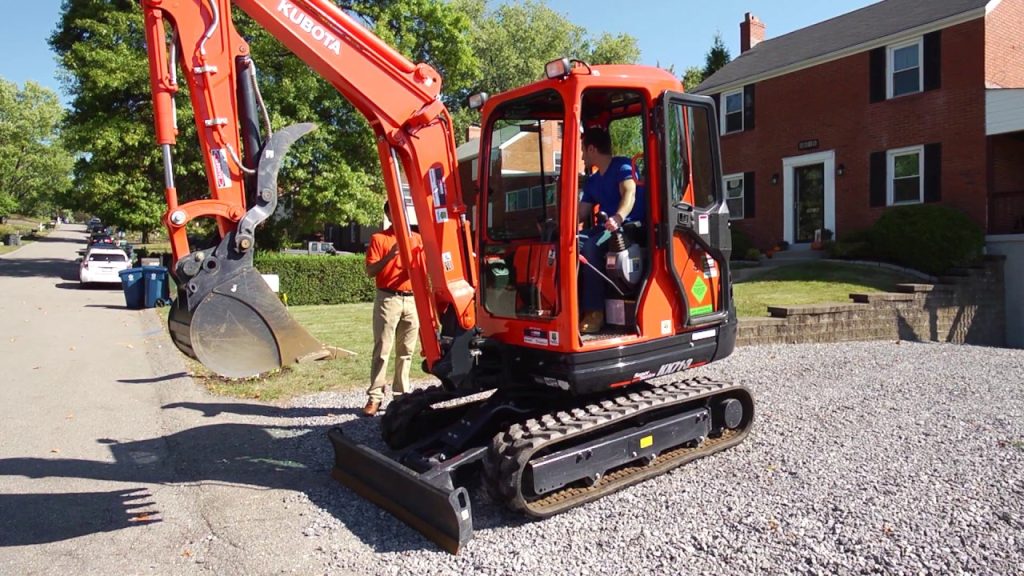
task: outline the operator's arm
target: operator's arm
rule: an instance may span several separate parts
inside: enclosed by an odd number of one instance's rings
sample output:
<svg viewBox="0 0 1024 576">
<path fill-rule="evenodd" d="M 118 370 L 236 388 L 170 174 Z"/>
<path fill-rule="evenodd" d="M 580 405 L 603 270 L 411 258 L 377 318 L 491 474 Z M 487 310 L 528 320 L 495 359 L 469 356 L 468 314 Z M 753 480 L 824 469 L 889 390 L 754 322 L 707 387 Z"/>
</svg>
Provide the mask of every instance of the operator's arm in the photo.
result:
<svg viewBox="0 0 1024 576">
<path fill-rule="evenodd" d="M 634 206 L 636 195 L 636 185 L 633 179 L 624 180 L 619 183 L 619 189 L 621 197 L 620 203 L 615 213 L 618 218 L 618 223 L 621 224 L 628 217 Z"/>
</svg>

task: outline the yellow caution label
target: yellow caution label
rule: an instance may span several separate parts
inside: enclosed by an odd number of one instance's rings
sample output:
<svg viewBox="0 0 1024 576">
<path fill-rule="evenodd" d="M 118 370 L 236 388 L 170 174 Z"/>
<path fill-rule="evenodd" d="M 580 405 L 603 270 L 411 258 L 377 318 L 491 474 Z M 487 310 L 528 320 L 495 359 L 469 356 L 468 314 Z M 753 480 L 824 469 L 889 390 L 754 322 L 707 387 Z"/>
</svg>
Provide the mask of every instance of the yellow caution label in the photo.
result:
<svg viewBox="0 0 1024 576">
<path fill-rule="evenodd" d="M 647 448 L 653 445 L 654 441 L 653 440 L 653 435 L 648 435 L 640 439 L 640 448 L 642 449 Z"/>
</svg>

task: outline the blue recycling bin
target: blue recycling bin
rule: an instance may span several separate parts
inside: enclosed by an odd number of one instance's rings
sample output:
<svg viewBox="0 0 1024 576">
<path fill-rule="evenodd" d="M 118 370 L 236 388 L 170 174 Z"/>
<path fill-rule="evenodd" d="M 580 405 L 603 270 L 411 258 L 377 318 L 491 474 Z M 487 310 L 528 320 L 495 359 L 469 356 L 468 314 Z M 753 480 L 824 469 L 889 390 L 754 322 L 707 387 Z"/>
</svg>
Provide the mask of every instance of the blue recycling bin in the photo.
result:
<svg viewBox="0 0 1024 576">
<path fill-rule="evenodd" d="M 145 299 L 145 294 L 143 272 L 143 268 L 129 268 L 119 272 L 126 303 L 126 307 L 130 309 L 140 309 L 144 307 Z"/>
<path fill-rule="evenodd" d="M 145 289 L 144 304 L 146 308 L 150 308 L 158 306 L 162 306 L 170 302 L 169 291 L 168 272 L 167 268 L 160 266 L 142 266 Z"/>
</svg>

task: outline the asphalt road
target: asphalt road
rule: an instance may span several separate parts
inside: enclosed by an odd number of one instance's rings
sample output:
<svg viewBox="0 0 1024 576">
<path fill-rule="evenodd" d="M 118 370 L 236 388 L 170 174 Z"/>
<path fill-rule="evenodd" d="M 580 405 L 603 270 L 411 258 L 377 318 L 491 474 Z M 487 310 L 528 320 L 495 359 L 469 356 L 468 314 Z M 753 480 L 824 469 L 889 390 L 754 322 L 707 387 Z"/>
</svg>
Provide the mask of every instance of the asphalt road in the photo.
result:
<svg viewBox="0 0 1024 576">
<path fill-rule="evenodd" d="M 256 404 L 231 403 L 209 395 L 188 377 L 181 358 L 165 335 L 157 310 L 126 310 L 120 288 L 79 289 L 75 257 L 85 244 L 84 226 L 64 226 L 46 238 L 0 258 L 0 574 L 263 574 L 320 572 L 324 558 L 317 541 L 304 534 L 310 527 L 308 492 L 323 491 L 331 482 L 327 472 L 328 462 L 288 455 L 287 438 L 312 432 L 287 425 L 288 410 Z"/>
</svg>

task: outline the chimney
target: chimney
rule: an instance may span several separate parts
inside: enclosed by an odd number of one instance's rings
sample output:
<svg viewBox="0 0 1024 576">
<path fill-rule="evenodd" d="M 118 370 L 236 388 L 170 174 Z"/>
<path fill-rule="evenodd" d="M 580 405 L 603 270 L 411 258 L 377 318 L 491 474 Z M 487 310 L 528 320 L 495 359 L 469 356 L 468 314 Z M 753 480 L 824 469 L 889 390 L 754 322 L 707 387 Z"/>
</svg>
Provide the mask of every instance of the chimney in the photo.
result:
<svg viewBox="0 0 1024 576">
<path fill-rule="evenodd" d="M 746 12 L 744 21 L 740 23 L 740 36 L 741 54 L 746 52 L 751 49 L 764 40 L 765 36 L 766 25 L 755 16 L 748 12 Z"/>
<path fill-rule="evenodd" d="M 470 125 L 467 130 L 467 141 L 477 139 L 479 139 L 481 134 L 481 127 L 477 125 Z"/>
</svg>

